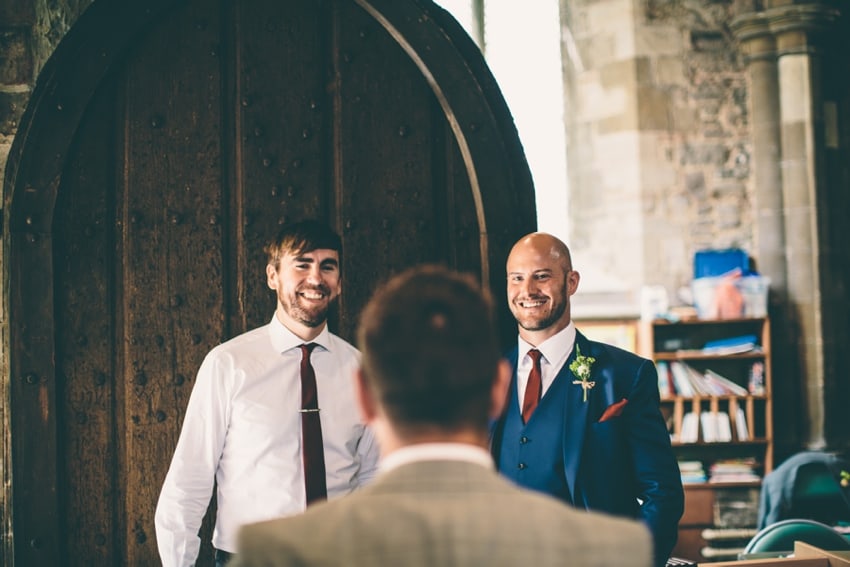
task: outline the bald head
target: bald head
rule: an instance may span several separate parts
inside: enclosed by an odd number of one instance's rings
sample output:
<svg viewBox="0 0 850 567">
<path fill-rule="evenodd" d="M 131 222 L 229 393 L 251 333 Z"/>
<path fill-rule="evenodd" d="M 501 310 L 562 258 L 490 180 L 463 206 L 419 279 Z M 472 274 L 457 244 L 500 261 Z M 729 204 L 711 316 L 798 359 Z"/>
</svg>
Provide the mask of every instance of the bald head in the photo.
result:
<svg viewBox="0 0 850 567">
<path fill-rule="evenodd" d="M 569 248 L 561 240 L 550 234 L 538 232 L 524 236 L 514 245 L 507 259 L 508 293 L 509 306 L 518 324 L 520 336 L 532 345 L 538 345 L 551 336 L 566 328 L 570 321 L 570 307 L 569 298 L 578 289 L 579 273 L 573 270 Z"/>
<path fill-rule="evenodd" d="M 559 264 L 565 272 L 572 269 L 571 256 L 569 249 L 566 244 L 556 237 L 550 234 L 542 232 L 536 232 L 527 235 L 519 240 L 512 248 L 508 258 L 509 265 L 513 256 L 520 254 L 527 254 L 531 253 L 541 257 L 547 257 Z"/>
</svg>

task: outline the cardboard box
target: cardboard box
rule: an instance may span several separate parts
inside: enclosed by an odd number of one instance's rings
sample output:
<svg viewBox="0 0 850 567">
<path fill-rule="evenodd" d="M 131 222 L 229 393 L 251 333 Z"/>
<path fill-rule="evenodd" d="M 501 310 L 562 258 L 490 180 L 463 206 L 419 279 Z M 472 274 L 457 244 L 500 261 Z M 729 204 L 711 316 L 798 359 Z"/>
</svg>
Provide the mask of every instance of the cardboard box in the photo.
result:
<svg viewBox="0 0 850 567">
<path fill-rule="evenodd" d="M 799 541 L 795 541 L 795 545 L 794 554 L 795 558 L 827 557 L 829 567 L 846 567 L 850 566 L 850 551 L 825 551 L 806 543 Z"/>
<path fill-rule="evenodd" d="M 732 561 L 705 563 L 699 563 L 697 567 L 850 567 L 850 551 L 827 551 L 800 541 L 796 541 L 793 556 L 774 558 L 747 559 Z"/>
<path fill-rule="evenodd" d="M 697 567 L 830 567 L 827 557 L 804 558 L 788 557 L 781 557 L 779 558 L 747 559 L 734 561 L 729 561 L 706 563 L 699 563 Z"/>
</svg>

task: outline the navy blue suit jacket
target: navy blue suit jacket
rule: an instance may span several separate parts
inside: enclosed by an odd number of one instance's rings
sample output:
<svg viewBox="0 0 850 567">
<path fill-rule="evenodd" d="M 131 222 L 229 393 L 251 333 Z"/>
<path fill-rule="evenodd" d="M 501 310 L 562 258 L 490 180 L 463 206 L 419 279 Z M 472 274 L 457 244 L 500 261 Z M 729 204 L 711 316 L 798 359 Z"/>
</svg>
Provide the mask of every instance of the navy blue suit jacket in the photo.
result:
<svg viewBox="0 0 850 567">
<path fill-rule="evenodd" d="M 684 507 L 684 497 L 679 468 L 671 447 L 669 434 L 659 408 L 660 404 L 656 369 L 652 362 L 627 351 L 605 344 L 589 340 L 578 332 L 575 341 L 583 355 L 595 358 L 590 379 L 596 383 L 584 402 L 582 386 L 571 384 L 575 378 L 568 366 L 577 356 L 575 348 L 556 379 L 570 382 L 560 423 L 552 423 L 552 427 L 564 427 L 563 458 L 566 479 L 574 506 L 642 520 L 653 534 L 657 565 L 664 565 L 676 542 L 678 526 Z M 497 465 L 502 441 L 504 416 L 493 425 L 492 449 Z M 516 369 L 518 352 L 515 347 L 507 356 Z M 516 370 L 510 387 L 516 389 Z"/>
</svg>

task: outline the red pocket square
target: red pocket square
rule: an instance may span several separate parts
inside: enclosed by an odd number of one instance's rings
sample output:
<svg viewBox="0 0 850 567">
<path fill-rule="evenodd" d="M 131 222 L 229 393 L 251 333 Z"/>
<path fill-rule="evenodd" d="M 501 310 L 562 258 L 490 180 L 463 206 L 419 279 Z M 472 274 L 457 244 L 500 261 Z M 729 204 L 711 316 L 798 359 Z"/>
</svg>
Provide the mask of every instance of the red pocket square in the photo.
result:
<svg viewBox="0 0 850 567">
<path fill-rule="evenodd" d="M 625 398 L 611 405 L 605 410 L 601 416 L 598 421 L 599 423 L 603 422 L 620 415 L 629 401 Z"/>
</svg>

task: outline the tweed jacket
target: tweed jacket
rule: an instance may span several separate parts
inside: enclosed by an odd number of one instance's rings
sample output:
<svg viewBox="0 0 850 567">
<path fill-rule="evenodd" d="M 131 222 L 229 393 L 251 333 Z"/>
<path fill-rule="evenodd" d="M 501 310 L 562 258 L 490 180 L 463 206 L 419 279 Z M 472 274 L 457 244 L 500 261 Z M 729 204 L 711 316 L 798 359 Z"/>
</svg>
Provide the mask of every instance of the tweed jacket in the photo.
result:
<svg viewBox="0 0 850 567">
<path fill-rule="evenodd" d="M 652 560 L 652 546 L 649 531 L 639 522 L 576 510 L 554 499 L 515 486 L 492 470 L 478 464 L 462 461 L 437 460 L 409 463 L 381 474 L 370 486 L 336 500 L 313 506 L 301 515 L 247 525 L 240 531 L 235 565 L 239 567 L 275 566 L 383 566 L 428 567 L 473 566 L 492 567 L 524 565 L 543 567 L 569 565 L 575 567 L 650 567 Z"/>
</svg>

